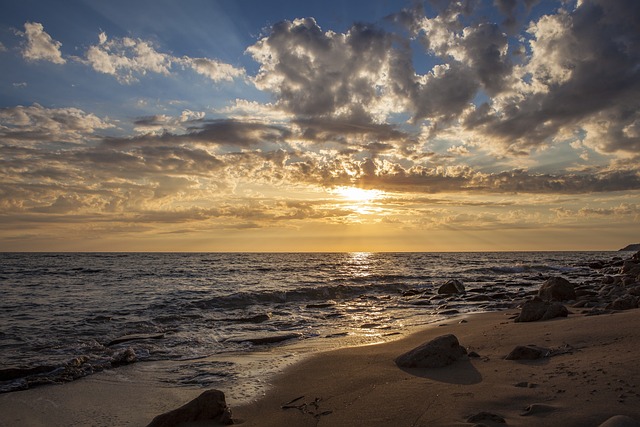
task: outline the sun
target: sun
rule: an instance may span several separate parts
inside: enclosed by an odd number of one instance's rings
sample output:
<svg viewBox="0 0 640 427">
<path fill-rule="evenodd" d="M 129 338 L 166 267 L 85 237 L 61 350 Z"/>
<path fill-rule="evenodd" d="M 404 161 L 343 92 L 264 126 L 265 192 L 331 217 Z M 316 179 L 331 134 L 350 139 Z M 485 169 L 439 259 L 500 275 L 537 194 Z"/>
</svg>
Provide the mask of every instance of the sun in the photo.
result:
<svg viewBox="0 0 640 427">
<path fill-rule="evenodd" d="M 343 198 L 349 201 L 360 203 L 366 203 L 379 198 L 381 195 L 381 191 L 364 189 L 353 187 L 339 187 L 334 190 L 334 192 Z"/>
</svg>

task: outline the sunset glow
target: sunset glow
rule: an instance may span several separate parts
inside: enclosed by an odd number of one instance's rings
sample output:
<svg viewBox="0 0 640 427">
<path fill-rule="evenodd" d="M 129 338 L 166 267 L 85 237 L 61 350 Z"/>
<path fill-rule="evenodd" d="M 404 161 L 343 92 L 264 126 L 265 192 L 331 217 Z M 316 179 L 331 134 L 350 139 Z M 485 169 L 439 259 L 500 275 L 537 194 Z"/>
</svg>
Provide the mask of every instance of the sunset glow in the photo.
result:
<svg viewBox="0 0 640 427">
<path fill-rule="evenodd" d="M 477 2 L 351 1 L 324 2 L 201 0 L 186 2 L 119 1 L 66 3 L 54 11 L 46 0 L 7 3 L 0 18 L 0 60 L 0 251 L 334 251 L 545 250 L 616 249 L 640 238 L 640 53 L 632 47 L 638 35 L 637 6 L 633 1 L 584 0 L 525 2 L 482 0 Z"/>
</svg>

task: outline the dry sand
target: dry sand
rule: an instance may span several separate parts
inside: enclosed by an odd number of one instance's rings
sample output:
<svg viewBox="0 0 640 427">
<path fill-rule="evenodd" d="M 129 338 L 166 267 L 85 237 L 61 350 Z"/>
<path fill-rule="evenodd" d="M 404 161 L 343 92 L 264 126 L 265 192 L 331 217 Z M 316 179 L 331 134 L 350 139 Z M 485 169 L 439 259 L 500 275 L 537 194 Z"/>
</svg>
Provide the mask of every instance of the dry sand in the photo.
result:
<svg viewBox="0 0 640 427">
<path fill-rule="evenodd" d="M 543 322 L 515 323 L 510 319 L 517 311 L 471 315 L 460 324 L 460 318 L 450 320 L 394 342 L 320 353 L 293 366 L 277 377 L 267 395 L 255 402 L 241 406 L 232 406 L 234 420 L 243 427 L 262 426 L 383 426 L 387 427 L 420 426 L 472 426 L 467 417 L 483 411 L 501 415 L 509 426 L 596 426 L 614 415 L 625 414 L 640 421 L 640 308 L 627 311 L 588 317 L 577 315 Z M 0 426 L 144 426 L 156 415 L 179 406 L 197 396 L 203 390 L 163 385 L 154 379 L 153 364 L 139 364 L 103 373 L 60 386 L 49 386 L 0 395 Z M 465 358 L 446 368 L 402 370 L 392 362 L 395 357 L 437 336 L 454 333 L 464 347 L 479 354 L 481 358 Z M 547 347 L 561 353 L 538 361 L 510 361 L 503 358 L 516 346 L 528 344 Z M 294 408 L 282 409 L 283 405 L 303 395 L 291 404 Z M 502 425 L 491 421 L 481 421 L 487 426 Z"/>
</svg>

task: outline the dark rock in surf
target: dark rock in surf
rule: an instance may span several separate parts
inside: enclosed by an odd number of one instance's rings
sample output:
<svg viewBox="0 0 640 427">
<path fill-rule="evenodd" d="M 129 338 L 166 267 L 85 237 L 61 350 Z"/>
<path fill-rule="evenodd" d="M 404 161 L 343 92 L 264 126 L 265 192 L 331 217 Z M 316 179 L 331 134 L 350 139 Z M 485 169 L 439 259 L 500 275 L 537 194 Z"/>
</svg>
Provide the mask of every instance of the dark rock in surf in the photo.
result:
<svg viewBox="0 0 640 427">
<path fill-rule="evenodd" d="M 547 357 L 552 353 L 549 349 L 533 345 L 527 345 L 525 346 L 517 346 L 504 358 L 507 360 L 535 360 Z"/>
<path fill-rule="evenodd" d="M 226 403 L 224 392 L 213 389 L 204 392 L 195 399 L 176 409 L 157 416 L 146 427 L 173 427 L 187 423 L 208 421 L 213 422 L 219 425 L 229 425 L 233 424 L 230 410 Z"/>
<path fill-rule="evenodd" d="M 255 345 L 261 345 L 277 343 L 292 339 L 299 338 L 302 336 L 298 333 L 286 333 L 288 334 L 267 335 L 263 336 L 245 337 L 235 337 L 226 341 L 233 342 L 247 342 L 251 343 Z"/>
<path fill-rule="evenodd" d="M 568 310 L 561 303 L 557 302 L 544 301 L 537 297 L 534 297 L 523 304 L 520 314 L 516 317 L 515 322 L 529 322 L 543 320 L 547 320 L 558 317 L 568 317 Z"/>
<path fill-rule="evenodd" d="M 561 277 L 551 277 L 545 281 L 539 290 L 538 295 L 541 299 L 549 301 L 557 301 L 574 300 L 576 297 L 574 286 L 567 280 Z"/>
<path fill-rule="evenodd" d="M 468 353 L 466 349 L 460 345 L 457 337 L 451 334 L 447 334 L 436 338 L 410 351 L 399 356 L 395 360 L 396 365 L 403 368 L 436 368 L 448 366 Z"/>
<path fill-rule="evenodd" d="M 221 319 L 220 321 L 228 322 L 241 323 L 262 323 L 267 321 L 271 319 L 271 314 L 258 314 L 258 315 L 246 317 L 236 318 L 229 318 Z"/>
<path fill-rule="evenodd" d="M 137 357 L 134 350 L 130 347 L 125 349 L 114 354 L 111 358 L 110 363 L 112 367 L 116 367 L 133 363 L 137 361 Z"/>
<path fill-rule="evenodd" d="M 40 366 L 25 368 L 10 368 L 0 369 L 0 381 L 11 381 L 16 379 L 33 375 L 36 375 L 48 373 L 56 369 L 55 366 L 44 365 L 46 366 Z"/>
<path fill-rule="evenodd" d="M 402 296 L 404 297 L 408 297 L 418 295 L 420 295 L 424 293 L 424 291 L 416 289 L 410 289 L 402 292 Z"/>
<path fill-rule="evenodd" d="M 157 334 L 133 334 L 122 336 L 111 341 L 106 346 L 110 346 L 126 342 L 137 340 L 156 339 L 160 339 L 164 338 L 164 333 L 159 333 Z"/>
<path fill-rule="evenodd" d="M 615 310 L 626 310 L 638 308 L 638 300 L 635 296 L 627 294 L 621 297 L 617 298 L 612 302 L 606 306 L 606 309 Z"/>
<path fill-rule="evenodd" d="M 463 283 L 459 280 L 455 279 L 451 279 L 444 284 L 440 286 L 438 290 L 438 294 L 459 294 L 465 292 L 465 288 Z"/>
</svg>

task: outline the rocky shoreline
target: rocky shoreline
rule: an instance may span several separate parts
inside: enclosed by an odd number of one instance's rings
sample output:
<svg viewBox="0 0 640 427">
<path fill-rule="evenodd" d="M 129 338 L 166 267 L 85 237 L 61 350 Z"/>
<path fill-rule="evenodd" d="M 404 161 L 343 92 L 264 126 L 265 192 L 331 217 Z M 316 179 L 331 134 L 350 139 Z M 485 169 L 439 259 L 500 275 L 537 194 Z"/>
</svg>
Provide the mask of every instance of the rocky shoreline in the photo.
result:
<svg viewBox="0 0 640 427">
<path fill-rule="evenodd" d="M 517 306 L 520 311 L 510 317 L 510 322 L 519 323 L 540 322 L 560 317 L 605 315 L 638 308 L 640 301 L 640 251 L 628 259 L 616 258 L 609 261 L 592 262 L 589 266 L 595 272 L 590 278 L 580 283 L 574 283 L 560 276 L 550 277 L 543 282 L 539 290 L 531 294 Z M 457 336 L 447 334 L 435 338 L 395 358 L 395 362 L 399 368 L 408 370 L 419 376 L 429 376 L 428 371 L 450 366 L 454 369 L 459 360 L 486 357 L 460 344 Z M 166 426 L 165 420 L 170 419 L 175 426 L 180 423 L 209 421 L 221 424 L 233 424 L 234 420 L 224 400 L 224 394 L 217 390 L 214 394 L 209 391 L 193 401 L 174 411 L 158 416 L 148 427 Z M 516 346 L 505 356 L 505 360 L 527 361 L 547 358 L 574 353 L 574 348 L 570 345 L 553 348 L 528 344 Z M 508 424 L 502 415 L 487 411 L 480 411 L 469 416 L 467 422 L 479 426 Z M 597 424 L 602 427 L 640 426 L 640 419 L 621 414 L 616 414 Z M 438 294 L 464 298 L 465 292 L 464 284 L 457 280 L 450 280 L 439 288 Z M 552 411 L 555 406 L 543 403 L 534 403 L 525 408 L 522 416 L 535 415 Z M 281 405 L 281 410 L 296 408 L 305 413 L 309 414 L 308 402 L 298 405 Z M 331 415 L 333 411 L 310 411 L 315 418 Z M 517 383 L 517 387 L 535 388 L 536 384 L 525 381 Z M 205 403 L 207 394 L 214 396 L 209 404 Z M 363 414 L 361 419 L 367 419 L 367 415 Z M 408 298 L 416 295 L 407 293 Z M 317 410 L 319 400 L 315 399 Z M 300 400 L 303 396 L 293 400 Z"/>
</svg>

